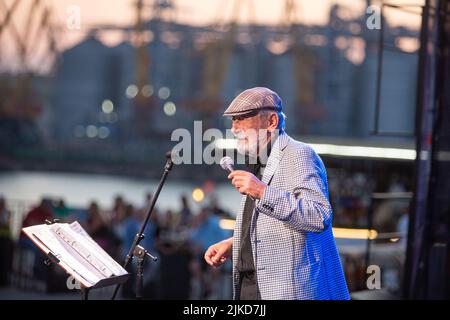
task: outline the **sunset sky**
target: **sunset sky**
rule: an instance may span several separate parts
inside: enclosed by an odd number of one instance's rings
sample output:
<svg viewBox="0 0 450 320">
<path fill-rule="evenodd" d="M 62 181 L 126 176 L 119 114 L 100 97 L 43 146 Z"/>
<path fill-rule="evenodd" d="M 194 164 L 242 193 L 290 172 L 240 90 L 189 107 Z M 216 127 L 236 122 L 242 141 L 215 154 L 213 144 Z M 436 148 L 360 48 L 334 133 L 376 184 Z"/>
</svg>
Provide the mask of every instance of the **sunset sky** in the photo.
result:
<svg viewBox="0 0 450 320">
<path fill-rule="evenodd" d="M 42 3 L 46 4 L 52 8 L 52 23 L 59 27 L 57 47 L 60 51 L 81 41 L 91 27 L 100 24 L 110 24 L 124 26 L 134 24 L 136 15 L 134 6 L 135 0 L 41 0 Z M 244 23 L 268 24 L 272 25 L 279 24 L 282 20 L 285 5 L 285 1 L 275 0 L 204 0 L 200 1 L 184 0 L 172 1 L 176 8 L 174 12 L 174 19 L 179 22 L 197 25 L 207 25 L 221 21 L 230 21 L 232 14 L 232 8 L 237 2 L 240 6 L 238 21 Z M 367 0 L 296 0 L 295 4 L 297 8 L 296 19 L 300 23 L 325 25 L 328 21 L 329 9 L 333 4 L 339 4 L 345 6 L 344 14 L 350 18 L 366 12 Z M 6 28 L 2 34 L 0 40 L 0 71 L 7 69 L 14 69 L 20 65 L 14 39 L 10 28 Z M 390 24 L 408 26 L 416 28 L 420 25 L 420 16 L 391 9 L 386 11 L 386 16 Z M 14 25 L 20 34 L 25 28 L 29 9 L 32 1 L 28 0 L 21 3 L 14 15 Z M 72 5 L 78 6 L 81 14 L 81 30 L 71 30 L 66 27 L 69 14 L 68 9 Z M 424 0 L 392 0 L 391 2 L 397 4 L 412 4 L 423 5 Z M 102 39 L 108 45 L 116 45 L 121 39 L 112 33 L 108 38 Z M 36 50 L 36 58 L 45 51 L 45 41 Z M 0 22 L 4 19 L 5 8 L 0 7 Z M 5 0 L 7 7 L 11 6 L 14 0 Z M 146 9 L 146 17 L 150 14 L 151 10 Z M 371 2 L 377 5 L 377 0 Z M 154 1 L 148 0 L 147 4 Z"/>
</svg>

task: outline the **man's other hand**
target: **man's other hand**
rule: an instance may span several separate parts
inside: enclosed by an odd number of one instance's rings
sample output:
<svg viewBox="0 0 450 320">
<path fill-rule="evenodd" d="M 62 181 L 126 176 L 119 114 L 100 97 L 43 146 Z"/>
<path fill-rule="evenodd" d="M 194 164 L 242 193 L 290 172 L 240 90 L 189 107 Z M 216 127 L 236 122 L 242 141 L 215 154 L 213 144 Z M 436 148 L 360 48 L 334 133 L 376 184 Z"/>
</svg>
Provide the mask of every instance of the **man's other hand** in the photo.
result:
<svg viewBox="0 0 450 320">
<path fill-rule="evenodd" d="M 207 250 L 204 256 L 205 261 L 210 265 L 216 267 L 217 267 L 223 264 L 231 256 L 232 250 L 232 244 L 233 238 L 230 238 L 210 246 Z"/>
</svg>

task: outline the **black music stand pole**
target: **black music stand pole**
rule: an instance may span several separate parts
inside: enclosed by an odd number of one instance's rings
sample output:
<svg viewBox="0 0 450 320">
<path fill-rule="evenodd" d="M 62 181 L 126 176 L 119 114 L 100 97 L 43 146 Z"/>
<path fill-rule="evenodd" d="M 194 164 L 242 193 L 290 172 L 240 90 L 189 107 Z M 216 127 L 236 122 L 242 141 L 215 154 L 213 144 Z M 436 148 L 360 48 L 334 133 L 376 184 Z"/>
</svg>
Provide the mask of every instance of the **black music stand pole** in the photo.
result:
<svg viewBox="0 0 450 320">
<path fill-rule="evenodd" d="M 156 191 L 153 197 L 150 207 L 142 224 L 139 232 L 136 236 L 130 249 L 125 259 L 123 266 L 124 269 L 127 269 L 132 260 L 135 255 L 138 259 L 138 270 L 141 274 L 137 276 L 137 281 L 139 282 L 136 293 L 142 296 L 143 269 L 143 265 L 145 254 L 150 256 L 156 262 L 156 258 L 149 254 L 146 250 L 141 247 L 144 251 L 144 255 L 140 258 L 140 249 L 136 250 L 140 243 L 144 238 L 144 231 L 153 211 L 160 192 L 164 184 L 166 179 L 169 172 L 173 168 L 172 153 L 169 151 L 166 155 L 167 160 L 165 165 L 163 174 L 160 181 Z M 114 291 L 114 292 L 110 300 L 114 300 L 117 294 L 121 284 L 117 284 Z"/>
</svg>

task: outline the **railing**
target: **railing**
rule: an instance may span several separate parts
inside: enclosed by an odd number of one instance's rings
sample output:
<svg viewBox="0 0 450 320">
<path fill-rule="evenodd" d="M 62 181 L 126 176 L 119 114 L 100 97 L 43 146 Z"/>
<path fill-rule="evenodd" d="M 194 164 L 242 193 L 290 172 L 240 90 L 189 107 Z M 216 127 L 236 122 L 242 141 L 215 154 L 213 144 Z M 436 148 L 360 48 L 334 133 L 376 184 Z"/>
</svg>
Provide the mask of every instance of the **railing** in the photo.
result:
<svg viewBox="0 0 450 320">
<path fill-rule="evenodd" d="M 10 228 L 12 237 L 14 241 L 17 241 L 20 235 L 21 227 L 22 227 L 22 223 L 26 215 L 37 203 L 33 201 L 26 200 L 12 199 L 6 199 L 7 208 L 10 213 Z"/>
</svg>

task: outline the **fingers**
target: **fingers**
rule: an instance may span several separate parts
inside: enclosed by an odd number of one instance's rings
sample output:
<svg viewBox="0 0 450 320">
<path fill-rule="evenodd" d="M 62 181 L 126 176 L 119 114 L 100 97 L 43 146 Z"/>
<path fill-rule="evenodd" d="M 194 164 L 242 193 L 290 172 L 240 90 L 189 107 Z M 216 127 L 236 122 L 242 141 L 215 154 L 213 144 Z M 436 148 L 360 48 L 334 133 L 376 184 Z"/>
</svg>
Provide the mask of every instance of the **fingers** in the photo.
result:
<svg viewBox="0 0 450 320">
<path fill-rule="evenodd" d="M 205 261 L 210 265 L 216 267 L 217 267 L 223 264 L 227 259 L 227 246 L 223 245 L 218 247 L 216 246 L 211 246 L 206 252 L 204 256 Z"/>
<path fill-rule="evenodd" d="M 236 177 L 243 178 L 248 175 L 249 175 L 249 172 L 248 172 L 241 170 L 236 170 L 232 172 L 228 175 L 229 180 L 230 179 L 232 179 Z"/>
<path fill-rule="evenodd" d="M 241 194 L 247 194 L 247 188 L 245 187 L 239 187 L 238 190 Z"/>
<path fill-rule="evenodd" d="M 221 262 L 224 257 L 226 260 L 226 258 L 225 254 L 227 250 L 226 246 L 221 246 L 212 259 L 213 263 L 216 264 L 223 264 Z"/>
<path fill-rule="evenodd" d="M 224 240 L 209 247 L 206 252 L 204 256 L 205 260 L 208 264 L 212 266 L 217 267 L 221 265 L 229 259 L 227 258 L 231 255 L 232 241 L 233 238 L 229 238 Z"/>
<path fill-rule="evenodd" d="M 213 266 L 214 264 L 213 260 L 212 262 L 212 257 L 215 256 L 215 252 L 214 248 L 210 247 L 209 247 L 204 256 L 205 261 L 210 265 Z"/>
<path fill-rule="evenodd" d="M 238 177 L 234 177 L 232 180 L 232 183 L 237 182 L 241 182 L 250 181 L 246 178 Z"/>
<path fill-rule="evenodd" d="M 239 175 L 239 171 L 241 170 L 235 170 L 233 171 L 228 175 L 228 179 L 232 179 L 237 175 Z"/>
<path fill-rule="evenodd" d="M 236 186 L 237 183 L 244 184 L 244 183 L 249 181 L 251 177 L 251 174 L 242 170 L 241 173 L 235 173 L 238 171 L 234 171 L 227 177 L 232 180 L 232 184 Z"/>
<path fill-rule="evenodd" d="M 241 193 L 249 189 L 250 187 L 250 183 L 248 180 L 242 179 L 233 179 L 232 182 L 233 186 Z"/>
<path fill-rule="evenodd" d="M 246 193 L 249 189 L 250 188 L 246 185 L 238 182 L 239 183 L 233 183 L 233 184 L 238 191 L 242 194 L 246 194 Z"/>
<path fill-rule="evenodd" d="M 247 184 L 246 181 L 242 180 L 237 180 L 233 179 L 232 182 L 233 185 L 238 188 L 238 187 L 243 186 Z"/>
<path fill-rule="evenodd" d="M 212 248 L 210 247 L 207 251 L 204 256 L 205 261 L 210 265 L 216 267 L 217 267 L 223 264 L 227 259 L 226 255 L 223 254 L 226 252 L 226 249 L 222 248 L 218 250 L 215 249 L 217 248 Z"/>
</svg>

